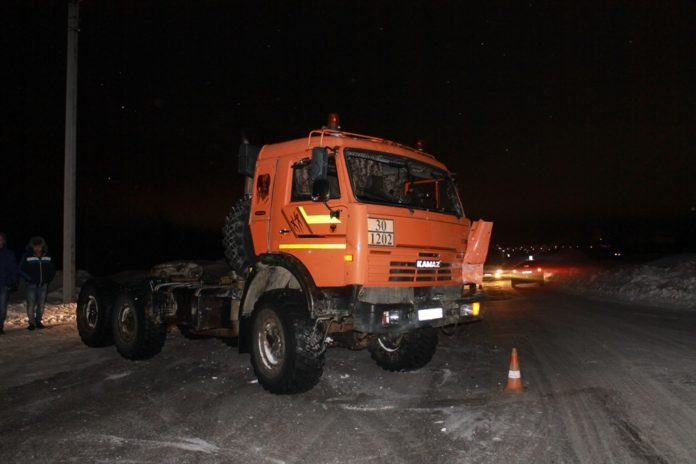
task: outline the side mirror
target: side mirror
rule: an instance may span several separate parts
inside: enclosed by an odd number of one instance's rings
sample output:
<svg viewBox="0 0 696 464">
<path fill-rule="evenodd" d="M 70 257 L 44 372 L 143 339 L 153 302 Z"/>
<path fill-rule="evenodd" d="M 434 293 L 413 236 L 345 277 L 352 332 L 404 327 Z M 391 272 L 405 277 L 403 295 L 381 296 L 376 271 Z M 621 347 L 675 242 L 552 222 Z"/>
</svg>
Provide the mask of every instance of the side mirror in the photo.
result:
<svg viewBox="0 0 696 464">
<path fill-rule="evenodd" d="M 238 154 L 238 173 L 245 176 L 254 178 L 255 169 L 258 156 L 260 152 L 260 147 L 246 143 L 241 143 Z"/>
<path fill-rule="evenodd" d="M 312 156 L 311 161 L 310 172 L 311 180 L 314 181 L 317 179 L 327 176 L 328 168 L 328 151 L 324 148 L 316 147 L 312 149 Z"/>
<path fill-rule="evenodd" d="M 330 198 L 330 186 L 329 181 L 327 177 L 316 178 L 312 183 L 311 200 L 317 202 L 327 202 Z"/>
<path fill-rule="evenodd" d="M 317 201 L 326 202 L 330 197 L 330 185 L 327 177 L 328 169 L 328 151 L 324 148 L 316 147 L 312 149 L 312 155 L 310 169 L 310 175 L 312 183 L 312 188 L 311 197 L 312 201 Z"/>
</svg>

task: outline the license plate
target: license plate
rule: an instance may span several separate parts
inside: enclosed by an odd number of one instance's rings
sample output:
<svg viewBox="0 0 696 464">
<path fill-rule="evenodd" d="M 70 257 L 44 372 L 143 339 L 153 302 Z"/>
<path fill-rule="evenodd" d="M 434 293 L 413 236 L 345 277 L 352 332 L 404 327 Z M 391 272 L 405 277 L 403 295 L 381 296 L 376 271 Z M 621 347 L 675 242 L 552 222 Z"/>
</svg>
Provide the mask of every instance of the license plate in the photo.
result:
<svg viewBox="0 0 696 464">
<path fill-rule="evenodd" d="M 369 231 L 369 235 L 368 244 L 370 245 L 383 246 L 394 246 L 393 233 L 381 233 Z"/>
<path fill-rule="evenodd" d="M 385 246 L 394 247 L 394 225 L 393 220 L 389 219 L 373 218 L 368 218 L 368 245 Z"/>
<path fill-rule="evenodd" d="M 439 319 L 443 317 L 443 308 L 431 308 L 427 309 L 422 309 L 418 310 L 418 321 L 425 321 L 430 320 Z"/>
</svg>

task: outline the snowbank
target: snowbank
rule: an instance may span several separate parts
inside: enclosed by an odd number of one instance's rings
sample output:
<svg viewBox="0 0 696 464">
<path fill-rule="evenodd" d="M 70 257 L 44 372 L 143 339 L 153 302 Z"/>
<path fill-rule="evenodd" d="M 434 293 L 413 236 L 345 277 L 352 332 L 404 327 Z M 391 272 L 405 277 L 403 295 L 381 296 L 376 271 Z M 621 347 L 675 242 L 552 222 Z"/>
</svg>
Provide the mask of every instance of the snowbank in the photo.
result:
<svg viewBox="0 0 696 464">
<path fill-rule="evenodd" d="M 671 256 L 640 265 L 621 265 L 608 270 L 591 270 L 585 273 L 578 273 L 556 281 L 558 288 L 577 293 L 588 294 L 592 296 L 616 300 L 652 305 L 673 307 L 696 310 L 696 254 L 683 254 Z"/>
<path fill-rule="evenodd" d="M 58 270 L 55 277 L 49 286 L 42 322 L 47 325 L 56 324 L 74 321 L 76 309 L 76 303 L 68 304 L 63 304 L 62 291 L 62 271 Z M 4 328 L 23 327 L 28 327 L 28 319 L 26 315 L 26 306 L 24 296 L 24 285 L 20 283 L 18 290 L 10 294 L 10 302 Z M 89 272 L 82 270 L 76 270 L 76 295 L 79 293 L 81 286 L 92 277 Z"/>
<path fill-rule="evenodd" d="M 49 294 L 47 300 L 42 321 L 46 325 L 53 325 L 72 321 L 75 319 L 76 303 L 71 303 L 65 304 L 61 303 L 62 299 L 62 291 L 58 290 Z M 28 326 L 28 319 L 26 315 L 26 304 L 20 297 L 14 297 L 8 306 L 7 318 L 4 325 L 5 330 L 18 327 L 24 327 Z"/>
</svg>

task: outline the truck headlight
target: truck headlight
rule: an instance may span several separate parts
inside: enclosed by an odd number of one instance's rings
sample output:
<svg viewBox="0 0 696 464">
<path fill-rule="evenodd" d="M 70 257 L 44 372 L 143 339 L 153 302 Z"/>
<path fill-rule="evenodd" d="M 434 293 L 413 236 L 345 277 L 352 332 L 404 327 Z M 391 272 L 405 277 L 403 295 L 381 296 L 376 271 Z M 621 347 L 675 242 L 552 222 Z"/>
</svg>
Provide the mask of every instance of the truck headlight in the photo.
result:
<svg viewBox="0 0 696 464">
<path fill-rule="evenodd" d="M 382 325 L 385 327 L 392 325 L 398 324 L 401 319 L 401 310 L 389 310 L 382 313 Z"/>
<path fill-rule="evenodd" d="M 480 302 L 474 302 L 470 304 L 462 304 L 460 307 L 460 316 L 465 317 L 478 317 L 480 313 Z"/>
</svg>

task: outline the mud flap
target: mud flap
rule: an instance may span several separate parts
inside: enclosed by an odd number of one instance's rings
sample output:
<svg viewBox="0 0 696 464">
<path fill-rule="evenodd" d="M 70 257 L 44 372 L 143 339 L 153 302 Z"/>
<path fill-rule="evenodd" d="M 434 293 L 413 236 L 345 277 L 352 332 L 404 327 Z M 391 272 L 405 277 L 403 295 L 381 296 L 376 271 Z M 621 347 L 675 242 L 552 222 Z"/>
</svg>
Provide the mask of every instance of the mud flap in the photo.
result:
<svg viewBox="0 0 696 464">
<path fill-rule="evenodd" d="M 472 223 L 467 242 L 467 249 L 462 264 L 462 278 L 464 283 L 474 283 L 481 284 L 483 280 L 483 268 L 488 252 L 493 223 L 486 221 L 480 220 Z"/>
</svg>

